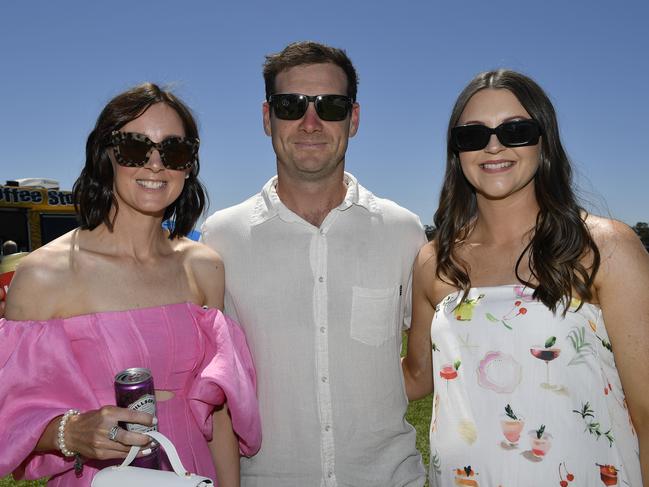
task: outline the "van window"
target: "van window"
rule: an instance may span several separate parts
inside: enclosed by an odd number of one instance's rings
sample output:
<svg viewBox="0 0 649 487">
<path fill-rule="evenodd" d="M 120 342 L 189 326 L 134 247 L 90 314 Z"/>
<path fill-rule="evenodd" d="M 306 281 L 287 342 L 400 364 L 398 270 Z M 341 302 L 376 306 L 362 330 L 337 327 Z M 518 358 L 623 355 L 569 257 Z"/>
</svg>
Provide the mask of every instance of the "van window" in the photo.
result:
<svg viewBox="0 0 649 487">
<path fill-rule="evenodd" d="M 50 213 L 46 214 L 40 214 L 41 226 L 41 234 L 42 246 L 49 242 L 70 231 L 79 226 L 77 218 L 75 214 L 54 214 Z"/>
<path fill-rule="evenodd" d="M 2 208 L 0 211 L 0 244 L 7 240 L 12 240 L 16 242 L 19 252 L 30 251 L 29 228 L 27 210 L 23 208 L 7 209 Z"/>
</svg>

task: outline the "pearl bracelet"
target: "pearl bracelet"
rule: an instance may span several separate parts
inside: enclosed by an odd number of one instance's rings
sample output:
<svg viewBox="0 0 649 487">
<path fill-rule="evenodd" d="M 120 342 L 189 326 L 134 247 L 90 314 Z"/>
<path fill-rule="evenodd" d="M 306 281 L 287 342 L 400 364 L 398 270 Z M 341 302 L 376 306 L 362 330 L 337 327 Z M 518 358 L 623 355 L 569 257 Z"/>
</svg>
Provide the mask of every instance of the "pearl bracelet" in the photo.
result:
<svg viewBox="0 0 649 487">
<path fill-rule="evenodd" d="M 65 442 L 64 434 L 67 423 L 71 416 L 79 415 L 80 411 L 76 409 L 70 409 L 63 415 L 59 423 L 58 427 L 57 438 L 56 443 L 62 454 L 66 457 L 72 457 L 77 454 L 67 449 Z"/>
</svg>

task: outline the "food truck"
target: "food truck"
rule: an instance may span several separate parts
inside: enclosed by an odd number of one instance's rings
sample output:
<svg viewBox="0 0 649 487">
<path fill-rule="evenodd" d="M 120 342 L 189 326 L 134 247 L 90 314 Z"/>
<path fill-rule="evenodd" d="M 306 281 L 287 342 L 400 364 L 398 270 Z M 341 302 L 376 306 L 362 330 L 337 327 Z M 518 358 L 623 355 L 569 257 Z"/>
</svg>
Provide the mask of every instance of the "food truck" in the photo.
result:
<svg viewBox="0 0 649 487">
<path fill-rule="evenodd" d="M 36 178 L 8 180 L 5 185 L 0 185 L 0 244 L 8 240 L 13 240 L 17 244 L 19 252 L 29 252 L 41 246 L 78 226 L 71 191 L 60 190 L 58 181 L 50 179 Z"/>
</svg>

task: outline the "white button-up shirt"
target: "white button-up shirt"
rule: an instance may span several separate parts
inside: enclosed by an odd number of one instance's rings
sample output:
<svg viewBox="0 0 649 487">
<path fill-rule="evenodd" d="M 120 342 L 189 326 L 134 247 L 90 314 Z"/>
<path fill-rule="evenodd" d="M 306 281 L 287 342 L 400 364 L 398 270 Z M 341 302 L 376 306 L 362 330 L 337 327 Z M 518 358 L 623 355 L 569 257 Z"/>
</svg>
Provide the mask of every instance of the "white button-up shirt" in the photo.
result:
<svg viewBox="0 0 649 487">
<path fill-rule="evenodd" d="M 276 192 L 276 177 L 270 180 L 260 193 L 236 206 L 214 213 L 202 227 L 203 241 L 222 255 L 226 273 L 225 310 L 242 324 L 255 361 L 262 426 L 262 448 L 255 457 L 241 459 L 242 486 L 246 487 L 423 486 L 425 477 L 421 459 L 415 447 L 415 431 L 404 419 L 407 403 L 400 364 L 401 330 L 409 315 L 409 287 L 413 260 L 426 239 L 417 216 L 388 200 L 378 198 L 357 183 L 353 175 L 344 174 L 348 190 L 344 201 L 328 214 L 319 229 L 304 220 L 282 204 Z"/>
</svg>

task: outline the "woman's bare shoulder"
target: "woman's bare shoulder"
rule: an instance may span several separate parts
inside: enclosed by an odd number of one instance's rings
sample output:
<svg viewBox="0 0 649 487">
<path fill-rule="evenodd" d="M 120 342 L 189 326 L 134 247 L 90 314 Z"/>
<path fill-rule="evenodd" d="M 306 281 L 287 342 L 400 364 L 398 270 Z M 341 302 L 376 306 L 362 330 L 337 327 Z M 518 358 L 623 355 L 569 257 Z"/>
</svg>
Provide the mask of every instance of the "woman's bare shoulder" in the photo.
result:
<svg viewBox="0 0 649 487">
<path fill-rule="evenodd" d="M 225 270 L 223 262 L 219 254 L 209 247 L 201 243 L 184 238 L 179 240 L 175 243 L 176 250 L 182 253 L 183 265 L 188 271 L 189 278 L 195 285 L 200 295 L 201 304 L 213 307 L 223 308 L 223 301 L 225 281 Z"/>
<path fill-rule="evenodd" d="M 175 250 L 176 250 L 182 253 L 182 257 L 184 262 L 192 267 L 206 265 L 223 267 L 223 262 L 220 256 L 216 251 L 204 244 L 185 238 L 180 238 L 175 243 Z"/>
<path fill-rule="evenodd" d="M 628 225 L 617 220 L 589 215 L 585 221 L 600 253 L 601 260 L 600 269 L 596 278 L 596 286 L 599 287 L 607 282 L 627 281 L 639 272 L 643 274 L 649 270 L 649 256 L 638 236 Z"/>
<path fill-rule="evenodd" d="M 419 251 L 417 259 L 419 260 L 422 259 L 422 263 L 426 262 L 431 260 L 434 265 L 437 253 L 437 244 L 435 240 L 431 240 L 422 246 Z"/>
<path fill-rule="evenodd" d="M 439 302 L 446 296 L 457 289 L 443 280 L 437 274 L 437 243 L 433 240 L 424 245 L 419 252 L 415 264 L 415 281 L 416 285 L 423 287 L 428 299 L 433 306 Z"/>
<path fill-rule="evenodd" d="M 603 258 L 611 256 L 613 252 L 620 251 L 632 251 L 640 249 L 642 245 L 636 233 L 626 224 L 617 220 L 589 214 L 586 218 L 586 224 Z"/>
<path fill-rule="evenodd" d="M 20 262 L 15 275 L 14 280 L 26 279 L 30 285 L 38 287 L 50 285 L 60 285 L 61 279 L 67 273 L 71 271 L 72 265 L 72 253 L 74 249 L 71 238 L 60 238 L 32 252 L 23 258 Z"/>
<path fill-rule="evenodd" d="M 51 318 L 54 303 L 59 301 L 65 289 L 73 280 L 74 267 L 72 255 L 74 248 L 72 235 L 67 235 L 47 244 L 26 256 L 20 261 L 8 291 L 7 297 L 6 316 L 11 319 L 47 319 Z"/>
</svg>

